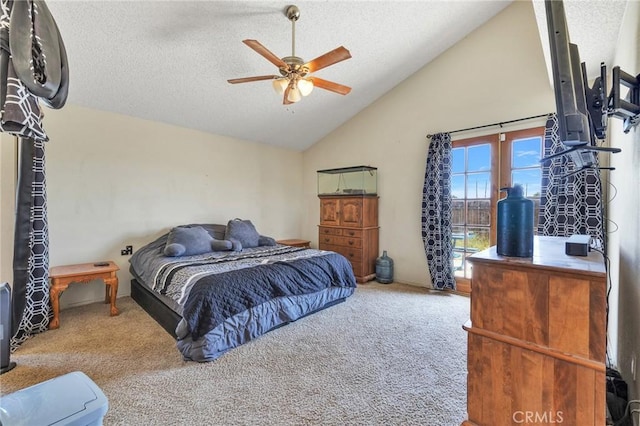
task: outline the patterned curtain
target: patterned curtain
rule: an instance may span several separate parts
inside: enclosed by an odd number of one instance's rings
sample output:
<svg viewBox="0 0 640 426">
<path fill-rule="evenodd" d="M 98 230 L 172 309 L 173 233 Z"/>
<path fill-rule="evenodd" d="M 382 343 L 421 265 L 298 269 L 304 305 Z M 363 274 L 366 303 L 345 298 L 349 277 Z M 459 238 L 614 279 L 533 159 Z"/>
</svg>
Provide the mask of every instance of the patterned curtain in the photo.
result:
<svg viewBox="0 0 640 426">
<path fill-rule="evenodd" d="M 12 350 L 34 333 L 46 330 L 49 322 L 48 231 L 47 219 L 44 144 L 48 138 L 42 127 L 42 114 L 39 101 L 54 109 L 62 108 L 68 98 L 69 74 L 66 52 L 56 24 L 44 1 L 29 0 L 25 1 L 0 0 L 0 131 L 12 134 L 20 138 L 20 160 L 17 192 L 13 266 L 14 272 L 12 291 Z"/>
<path fill-rule="evenodd" d="M 556 236 L 569 236 L 573 234 L 580 234 L 589 235 L 601 242 L 604 250 L 604 236 L 603 225 L 601 183 L 598 169 L 588 169 L 567 177 L 575 168 L 568 156 L 561 156 L 542 164 L 542 187 L 538 231 L 539 235 Z M 558 133 L 558 119 L 555 113 L 549 115 L 546 125 L 544 147 L 544 156 L 548 156 L 568 149 L 560 140 Z"/>
<path fill-rule="evenodd" d="M 452 145 L 450 133 L 440 133 L 432 136 L 427 155 L 425 177 L 422 198 L 422 237 L 433 287 L 440 290 L 456 288 L 452 267 L 453 254 L 451 217 L 452 211 L 451 178 L 452 156 Z"/>
<path fill-rule="evenodd" d="M 49 290 L 49 258 L 44 146 L 44 142 L 26 138 L 20 138 L 20 165 L 16 214 L 16 231 L 14 249 L 13 337 L 11 341 L 11 347 L 14 351 L 24 341 L 33 334 L 46 331 L 50 319 Z"/>
</svg>

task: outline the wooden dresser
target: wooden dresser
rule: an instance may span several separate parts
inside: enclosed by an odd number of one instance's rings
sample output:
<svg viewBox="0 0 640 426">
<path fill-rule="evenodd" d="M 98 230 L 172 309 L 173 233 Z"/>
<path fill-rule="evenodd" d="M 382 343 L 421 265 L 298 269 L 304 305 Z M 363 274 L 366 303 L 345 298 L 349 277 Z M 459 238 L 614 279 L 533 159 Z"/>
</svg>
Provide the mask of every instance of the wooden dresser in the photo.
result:
<svg viewBox="0 0 640 426">
<path fill-rule="evenodd" d="M 468 419 L 463 425 L 499 426 L 517 424 L 557 424 L 601 426 L 605 424 L 606 406 L 605 371 L 606 345 L 606 274 L 601 253 L 592 252 L 586 257 L 567 256 L 564 250 L 565 237 L 535 237 L 533 258 L 508 258 L 497 255 L 495 246 L 468 258 L 472 263 L 471 319 L 463 328 L 468 331 L 468 372 L 467 407 Z"/>
<path fill-rule="evenodd" d="M 335 251 L 345 256 L 351 263 L 358 283 L 363 283 L 375 279 L 375 262 L 378 255 L 378 196 L 361 195 L 357 196 L 324 196 L 320 196 L 319 249 Z"/>
</svg>

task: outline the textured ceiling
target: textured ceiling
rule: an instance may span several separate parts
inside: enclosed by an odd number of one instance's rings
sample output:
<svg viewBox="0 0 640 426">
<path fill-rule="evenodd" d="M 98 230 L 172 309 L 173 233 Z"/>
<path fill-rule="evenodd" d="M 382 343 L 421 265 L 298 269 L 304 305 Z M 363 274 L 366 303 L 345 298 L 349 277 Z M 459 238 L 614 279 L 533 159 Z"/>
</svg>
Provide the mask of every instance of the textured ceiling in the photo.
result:
<svg viewBox="0 0 640 426">
<path fill-rule="evenodd" d="M 352 87 L 352 92 L 345 96 L 318 89 L 296 104 L 284 106 L 268 80 L 231 86 L 226 79 L 277 73 L 276 67 L 242 43 L 242 39 L 256 39 L 279 57 L 291 55 L 291 24 L 283 14 L 288 2 L 254 1 L 83 1 L 49 0 L 48 4 L 63 36 L 70 63 L 70 103 L 257 142 L 304 150 L 349 119 L 507 6 L 509 1 L 297 1 L 302 15 L 296 25 L 296 54 L 307 61 L 341 45 L 350 50 L 353 58 L 319 71 L 313 75 Z M 611 59 L 621 16 L 614 29 L 596 27 L 596 33 L 580 24 L 569 23 L 572 40 L 579 43 L 583 59 L 592 64 Z M 619 1 L 576 1 L 576 8 L 567 5 L 567 15 L 576 11 L 587 22 L 599 21 L 600 15 L 590 13 L 591 8 L 603 3 L 626 4 Z M 597 44 L 600 49 L 594 58 L 588 55 Z M 585 42 L 578 41 L 584 36 L 573 33 L 585 30 Z"/>
<path fill-rule="evenodd" d="M 582 62 L 585 62 L 588 78 L 592 79 L 600 76 L 600 63 L 604 62 L 608 69 L 617 64 L 612 64 L 615 48 L 627 1 L 623 0 L 570 0 L 563 2 L 566 15 L 570 41 L 578 46 Z M 544 1 L 540 0 L 534 0 L 533 4 L 549 75 L 550 81 L 552 80 L 549 42 Z"/>
</svg>

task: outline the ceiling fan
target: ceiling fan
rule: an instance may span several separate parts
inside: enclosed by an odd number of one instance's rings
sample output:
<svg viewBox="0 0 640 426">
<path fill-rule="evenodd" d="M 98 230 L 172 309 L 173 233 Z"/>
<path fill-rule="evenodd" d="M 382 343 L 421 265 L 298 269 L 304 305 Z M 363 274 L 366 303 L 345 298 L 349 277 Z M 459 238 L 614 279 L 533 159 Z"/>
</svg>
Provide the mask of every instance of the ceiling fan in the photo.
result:
<svg viewBox="0 0 640 426">
<path fill-rule="evenodd" d="M 341 46 L 314 59 L 305 63 L 303 59 L 295 55 L 295 22 L 300 18 L 300 11 L 296 5 L 286 7 L 285 14 L 292 23 L 292 55 L 287 57 L 279 58 L 256 40 L 247 39 L 242 41 L 247 45 L 279 68 L 280 75 L 269 75 L 232 79 L 227 81 L 232 84 L 242 83 L 265 80 L 273 80 L 273 87 L 279 94 L 283 94 L 283 104 L 288 105 L 299 101 L 304 96 L 309 95 L 315 86 L 327 90 L 344 95 L 350 92 L 351 88 L 340 84 L 309 75 L 321 69 L 350 58 L 351 54 L 347 49 Z"/>
</svg>

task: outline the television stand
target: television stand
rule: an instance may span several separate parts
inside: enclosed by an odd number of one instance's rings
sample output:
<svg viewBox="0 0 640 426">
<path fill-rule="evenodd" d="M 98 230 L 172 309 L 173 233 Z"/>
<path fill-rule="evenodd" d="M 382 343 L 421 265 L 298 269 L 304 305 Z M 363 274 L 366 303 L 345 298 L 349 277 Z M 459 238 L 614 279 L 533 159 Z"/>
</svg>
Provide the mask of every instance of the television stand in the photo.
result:
<svg viewBox="0 0 640 426">
<path fill-rule="evenodd" d="M 486 426 L 521 424 L 527 419 L 536 419 L 536 424 L 564 424 L 601 426 L 605 424 L 606 410 L 606 274 L 602 254 L 591 251 L 585 258 L 565 255 L 565 237 L 534 237 L 534 258 L 519 258 L 498 256 L 494 247 L 468 257 L 473 264 L 472 281 L 471 320 L 463 327 L 468 333 L 468 359 L 467 420 L 463 425 Z"/>
</svg>

